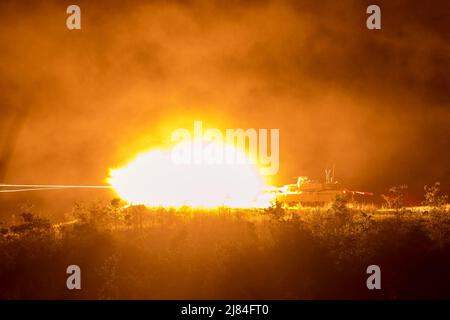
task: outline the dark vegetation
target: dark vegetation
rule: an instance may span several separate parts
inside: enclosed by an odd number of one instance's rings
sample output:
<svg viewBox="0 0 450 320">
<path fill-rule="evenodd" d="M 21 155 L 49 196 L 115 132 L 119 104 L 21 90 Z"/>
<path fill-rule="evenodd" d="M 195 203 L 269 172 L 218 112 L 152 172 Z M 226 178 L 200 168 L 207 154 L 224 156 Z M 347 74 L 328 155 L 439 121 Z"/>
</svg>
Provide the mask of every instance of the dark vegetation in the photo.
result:
<svg viewBox="0 0 450 320">
<path fill-rule="evenodd" d="M 401 207 L 399 189 L 394 190 L 395 200 L 390 211 L 384 212 L 371 208 L 359 208 L 340 197 L 328 208 L 313 208 L 287 209 L 278 203 L 266 210 L 238 210 L 223 208 L 207 210 L 155 208 L 151 209 L 138 206 L 124 207 L 117 199 L 108 204 L 75 205 L 71 220 L 61 224 L 52 224 L 47 220 L 36 216 L 29 208 L 22 210 L 20 222 L 0 225 L 0 299 L 86 298 L 91 299 L 176 299 L 180 298 L 237 299 L 305 299 L 450 298 L 450 213 L 445 204 L 447 199 L 439 194 L 439 185 L 425 188 L 426 209 L 414 211 Z M 70 291 L 66 287 L 66 267 L 72 264 L 80 265 L 82 272 L 82 289 Z M 366 267 L 373 264 L 381 266 L 382 290 L 367 290 L 366 285 Z"/>
</svg>

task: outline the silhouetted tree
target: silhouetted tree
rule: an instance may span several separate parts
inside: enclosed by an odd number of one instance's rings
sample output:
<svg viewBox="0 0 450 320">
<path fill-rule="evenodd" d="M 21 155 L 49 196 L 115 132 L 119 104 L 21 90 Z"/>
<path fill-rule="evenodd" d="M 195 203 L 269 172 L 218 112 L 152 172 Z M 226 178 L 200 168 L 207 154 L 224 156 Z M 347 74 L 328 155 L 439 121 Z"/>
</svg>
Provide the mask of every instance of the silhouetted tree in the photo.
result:
<svg viewBox="0 0 450 320">
<path fill-rule="evenodd" d="M 435 182 L 435 184 L 431 186 L 424 185 L 424 189 L 425 193 L 424 196 L 425 200 L 421 203 L 426 206 L 430 206 L 435 208 L 439 208 L 447 204 L 448 196 L 446 195 L 441 194 L 440 186 L 440 182 Z"/>
<path fill-rule="evenodd" d="M 398 186 L 394 186 L 389 189 L 389 193 L 386 195 L 383 194 L 382 197 L 386 203 L 388 207 L 389 208 L 398 210 L 404 207 L 404 194 L 408 187 L 407 185 L 400 185 Z"/>
</svg>

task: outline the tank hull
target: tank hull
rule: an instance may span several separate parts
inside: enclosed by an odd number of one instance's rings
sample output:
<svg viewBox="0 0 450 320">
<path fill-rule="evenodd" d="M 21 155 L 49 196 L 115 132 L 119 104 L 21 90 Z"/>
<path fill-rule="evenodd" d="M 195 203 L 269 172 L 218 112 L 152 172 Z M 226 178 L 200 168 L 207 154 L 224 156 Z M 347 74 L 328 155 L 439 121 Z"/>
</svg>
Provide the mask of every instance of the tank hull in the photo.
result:
<svg viewBox="0 0 450 320">
<path fill-rule="evenodd" d="M 277 201 L 286 204 L 290 206 L 300 205 L 307 206 L 317 206 L 324 205 L 328 203 L 333 202 L 338 195 L 344 195 L 346 192 L 339 190 L 327 190 L 325 191 L 315 191 L 303 192 L 289 193 L 281 194 L 277 195 Z"/>
</svg>

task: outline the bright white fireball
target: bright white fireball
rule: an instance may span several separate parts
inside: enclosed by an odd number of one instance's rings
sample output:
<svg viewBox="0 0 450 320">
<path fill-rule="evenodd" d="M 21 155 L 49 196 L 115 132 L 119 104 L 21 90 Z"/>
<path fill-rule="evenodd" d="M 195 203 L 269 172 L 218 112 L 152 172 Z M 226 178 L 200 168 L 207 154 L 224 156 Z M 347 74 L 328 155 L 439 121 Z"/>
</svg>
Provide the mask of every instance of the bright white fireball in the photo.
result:
<svg viewBox="0 0 450 320">
<path fill-rule="evenodd" d="M 201 164 L 177 164 L 172 161 L 171 150 L 162 150 L 158 149 L 143 153 L 138 156 L 124 167 L 110 170 L 110 177 L 108 181 L 114 188 L 119 197 L 132 204 L 141 204 L 149 206 L 170 206 L 177 207 L 186 206 L 211 208 L 212 207 L 225 206 L 238 208 L 265 207 L 270 205 L 270 197 L 263 192 L 267 187 L 264 179 L 257 165 L 249 162 L 245 163 Z"/>
</svg>

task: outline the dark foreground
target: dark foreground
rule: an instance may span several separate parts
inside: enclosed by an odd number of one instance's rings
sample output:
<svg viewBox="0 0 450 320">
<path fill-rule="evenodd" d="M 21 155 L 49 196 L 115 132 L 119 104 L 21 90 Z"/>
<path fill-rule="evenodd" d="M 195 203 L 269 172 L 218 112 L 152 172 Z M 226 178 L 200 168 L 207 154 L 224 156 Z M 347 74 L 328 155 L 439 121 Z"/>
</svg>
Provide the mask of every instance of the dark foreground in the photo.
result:
<svg viewBox="0 0 450 320">
<path fill-rule="evenodd" d="M 424 213 L 398 210 L 386 216 L 369 209 L 349 209 L 345 204 L 339 203 L 328 209 L 293 210 L 287 211 L 275 207 L 269 210 L 232 210 L 224 208 L 210 211 L 196 211 L 188 208 L 176 210 L 137 207 L 121 208 L 117 202 L 106 205 L 75 206 L 69 222 L 55 225 L 25 209 L 15 224 L 2 224 L 0 240 L 0 299 L 263 299 L 409 299 L 450 298 L 450 214 L 446 208 L 432 208 Z M 68 290 L 66 286 L 66 267 L 75 264 L 81 267 L 81 290 Z M 366 267 L 376 264 L 381 268 L 381 290 L 368 290 Z"/>
</svg>

